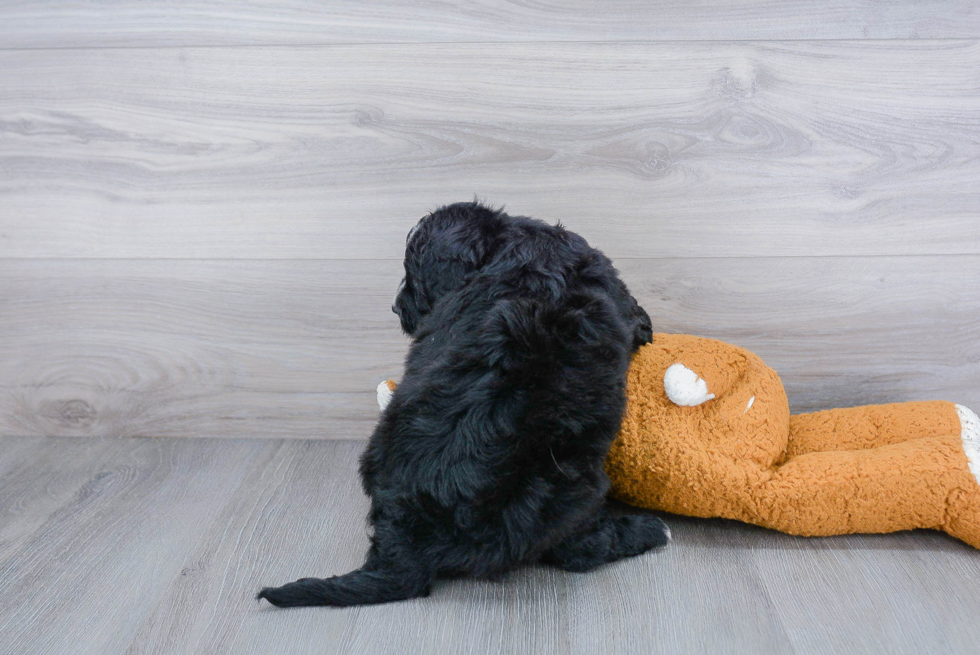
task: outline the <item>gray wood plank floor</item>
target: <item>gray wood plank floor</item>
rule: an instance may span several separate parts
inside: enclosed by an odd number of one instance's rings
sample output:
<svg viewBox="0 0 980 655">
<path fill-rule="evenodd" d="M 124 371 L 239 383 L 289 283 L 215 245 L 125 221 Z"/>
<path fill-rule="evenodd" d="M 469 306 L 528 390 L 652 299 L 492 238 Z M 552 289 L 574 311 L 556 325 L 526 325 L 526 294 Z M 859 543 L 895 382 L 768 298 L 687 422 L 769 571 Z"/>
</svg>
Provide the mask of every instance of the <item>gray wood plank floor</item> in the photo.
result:
<svg viewBox="0 0 980 655">
<path fill-rule="evenodd" d="M 302 440 L 2 438 L 0 446 L 0 650 L 21 655 L 147 653 L 554 653 L 879 653 L 973 653 L 980 634 L 980 553 L 942 534 L 922 531 L 889 535 L 802 539 L 732 522 L 667 517 L 675 537 L 666 549 L 579 576 L 533 566 L 497 583 L 467 580 L 440 582 L 429 599 L 366 608 L 278 610 L 251 600 L 257 587 L 311 574 L 332 575 L 358 566 L 368 544 L 363 523 L 367 505 L 356 480 L 356 460 L 364 442 Z"/>
</svg>

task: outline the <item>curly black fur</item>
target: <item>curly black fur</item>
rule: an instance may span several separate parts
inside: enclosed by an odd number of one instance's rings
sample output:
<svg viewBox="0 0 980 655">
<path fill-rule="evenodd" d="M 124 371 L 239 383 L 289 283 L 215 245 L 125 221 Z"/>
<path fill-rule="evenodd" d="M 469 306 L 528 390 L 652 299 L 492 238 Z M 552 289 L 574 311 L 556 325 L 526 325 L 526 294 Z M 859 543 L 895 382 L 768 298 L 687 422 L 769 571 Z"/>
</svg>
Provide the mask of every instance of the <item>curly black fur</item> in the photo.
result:
<svg viewBox="0 0 980 655">
<path fill-rule="evenodd" d="M 442 208 L 423 218 L 407 236 L 405 276 L 393 306 L 404 331 L 413 338 L 403 378 L 362 455 L 360 469 L 364 489 L 371 499 L 369 521 L 374 531 L 364 567 L 349 574 L 325 579 L 305 578 L 278 588 L 265 588 L 257 595 L 278 606 L 371 604 L 424 596 L 437 576 L 499 577 L 522 564 L 544 561 L 571 571 L 583 571 L 666 544 L 669 533 L 664 523 L 652 515 L 614 516 L 604 502 L 609 485 L 602 463 L 620 424 L 625 402 L 625 376 L 632 352 L 652 338 L 650 318 L 633 298 L 608 259 L 579 236 L 562 228 L 524 217 L 514 217 L 475 203 L 459 203 Z"/>
</svg>

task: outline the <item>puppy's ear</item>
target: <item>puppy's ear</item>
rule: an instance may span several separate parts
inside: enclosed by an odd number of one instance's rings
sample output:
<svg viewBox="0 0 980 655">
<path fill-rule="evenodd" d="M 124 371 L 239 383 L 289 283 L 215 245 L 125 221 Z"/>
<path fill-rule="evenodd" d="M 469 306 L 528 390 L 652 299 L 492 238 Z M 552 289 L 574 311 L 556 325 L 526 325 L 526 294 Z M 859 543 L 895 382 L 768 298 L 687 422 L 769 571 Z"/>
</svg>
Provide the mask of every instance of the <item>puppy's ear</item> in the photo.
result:
<svg viewBox="0 0 980 655">
<path fill-rule="evenodd" d="M 431 214 L 428 223 L 433 228 L 429 246 L 437 251 L 436 256 L 440 259 L 447 259 L 456 261 L 463 265 L 466 270 L 480 269 L 486 262 L 497 242 L 508 218 L 502 211 L 476 202 L 450 204 Z"/>
<path fill-rule="evenodd" d="M 631 295 L 630 297 L 633 312 L 632 317 L 634 321 L 633 326 L 633 349 L 637 349 L 643 345 L 651 343 L 653 338 L 652 325 L 652 321 L 647 313 Z"/>
</svg>

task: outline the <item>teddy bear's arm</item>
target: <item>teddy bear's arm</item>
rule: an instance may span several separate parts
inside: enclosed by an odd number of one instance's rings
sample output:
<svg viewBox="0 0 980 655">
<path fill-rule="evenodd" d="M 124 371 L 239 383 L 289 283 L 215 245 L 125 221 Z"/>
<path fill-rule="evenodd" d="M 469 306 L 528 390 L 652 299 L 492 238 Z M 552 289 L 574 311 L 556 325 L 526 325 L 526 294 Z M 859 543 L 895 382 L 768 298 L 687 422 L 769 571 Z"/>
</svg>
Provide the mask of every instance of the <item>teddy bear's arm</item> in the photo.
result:
<svg viewBox="0 0 980 655">
<path fill-rule="evenodd" d="M 380 410 L 384 411 L 390 402 L 397 386 L 393 380 L 390 379 L 379 383 L 376 389 L 377 395 L 377 400 Z"/>
</svg>

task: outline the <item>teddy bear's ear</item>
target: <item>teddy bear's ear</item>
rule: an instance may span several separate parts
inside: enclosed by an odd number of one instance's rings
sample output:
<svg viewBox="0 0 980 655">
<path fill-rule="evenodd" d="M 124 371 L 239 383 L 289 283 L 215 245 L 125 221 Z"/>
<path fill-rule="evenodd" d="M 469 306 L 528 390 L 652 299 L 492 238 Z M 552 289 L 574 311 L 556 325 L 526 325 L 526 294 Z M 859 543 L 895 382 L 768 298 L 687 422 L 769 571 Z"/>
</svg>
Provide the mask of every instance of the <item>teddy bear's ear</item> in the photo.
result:
<svg viewBox="0 0 980 655">
<path fill-rule="evenodd" d="M 676 363 L 668 368 L 664 376 L 664 388 L 669 399 L 674 403 L 680 406 L 696 406 L 715 398 L 715 394 L 710 393 L 706 381 L 700 377 L 692 370 L 680 363 Z"/>
<path fill-rule="evenodd" d="M 673 381 L 665 376 L 665 387 L 669 385 L 674 387 L 679 404 L 687 406 L 697 405 L 713 398 L 722 398 L 750 367 L 750 353 L 740 348 L 716 340 L 688 335 L 661 335 L 657 334 L 654 343 L 663 349 L 663 363 L 679 367 L 670 373 Z"/>
</svg>

